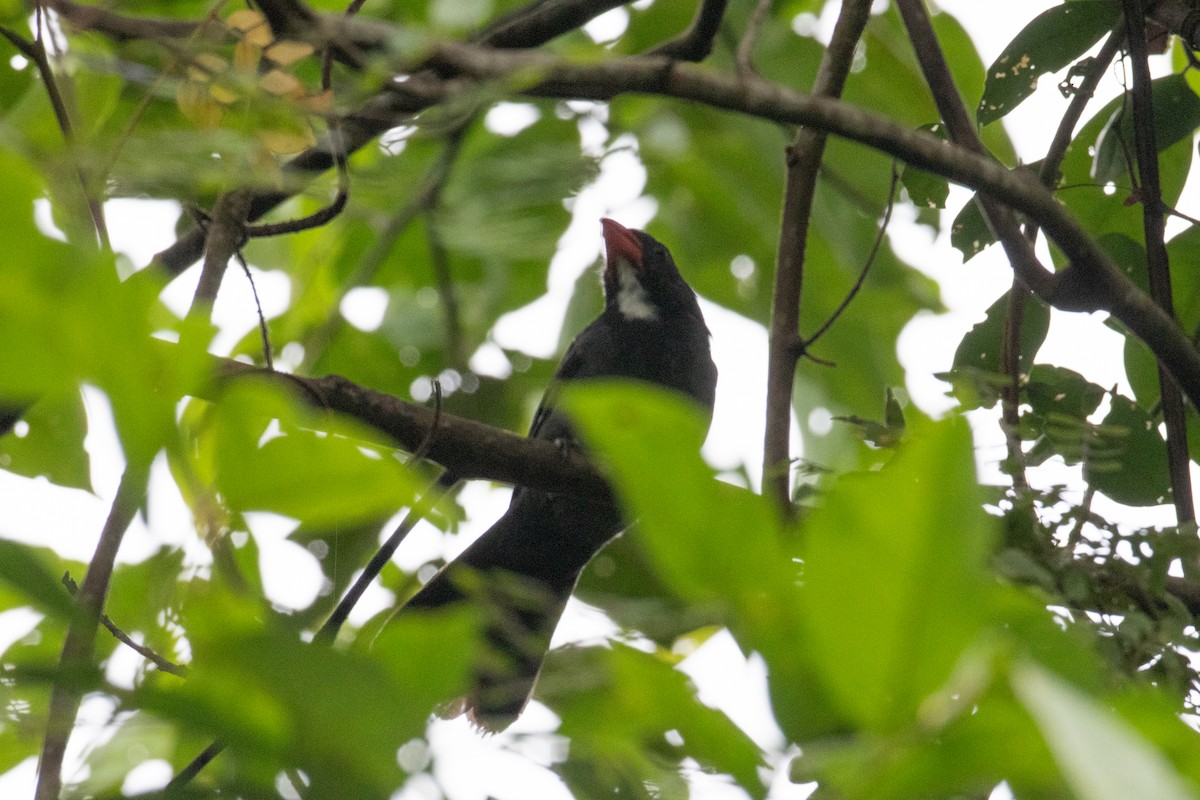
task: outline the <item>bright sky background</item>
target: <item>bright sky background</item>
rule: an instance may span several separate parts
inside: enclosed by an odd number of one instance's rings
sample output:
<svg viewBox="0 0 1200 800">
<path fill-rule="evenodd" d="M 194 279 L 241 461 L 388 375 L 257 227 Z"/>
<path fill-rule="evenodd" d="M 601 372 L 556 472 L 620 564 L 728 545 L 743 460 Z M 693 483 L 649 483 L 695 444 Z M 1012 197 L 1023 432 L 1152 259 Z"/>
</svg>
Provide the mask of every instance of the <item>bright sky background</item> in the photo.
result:
<svg viewBox="0 0 1200 800">
<path fill-rule="evenodd" d="M 935 239 L 900 205 L 892 222 L 893 243 L 901 255 L 940 281 L 949 314 L 920 316 L 902 334 L 898 352 L 909 373 L 908 389 L 914 401 L 929 413 L 949 409 L 945 385 L 931 376 L 949 367 L 957 341 L 1009 284 L 1012 274 L 997 247 L 964 266 L 945 236 Z M 429 730 L 438 780 L 455 800 L 482 800 L 488 792 L 501 800 L 567 798 L 570 794 L 552 773 L 537 766 L 561 757 L 563 743 L 550 736 L 529 736 L 554 730 L 555 716 L 536 702 L 508 732 L 488 739 L 475 735 L 462 720 L 437 723 Z M 598 218 L 609 215 L 632 227 L 643 227 L 655 214 L 655 201 L 642 195 L 645 172 L 632 154 L 608 156 L 598 181 L 575 200 L 575 216 L 552 262 L 547 296 L 500 321 L 494 333 L 497 344 L 545 357 L 552 354 L 557 337 L 547 336 L 545 320 L 560 320 L 576 276 L 595 265 L 601 244 Z M 0 537 L 54 545 L 70 558 L 89 559 L 123 467 L 103 395 L 89 393 L 89 438 L 95 496 L 0 472 Z M 721 377 L 713 429 L 704 455 L 720 469 L 746 464 L 756 481 L 759 473 L 766 374 L 766 332 L 760 325 L 712 304 L 703 304 Z M 696 679 L 703 700 L 725 711 L 784 766 L 783 739 L 770 716 L 761 661 L 743 659 L 730 636 L 717 635 L 688 658 L 682 668 Z M 1057 312 L 1040 360 L 1074 368 L 1103 386 L 1124 385 L 1119 337 L 1094 318 Z M 322 578 L 314 558 L 302 548 L 283 539 L 293 526 L 269 515 L 254 515 L 251 522 L 268 570 L 263 579 L 269 596 L 282 607 L 304 607 L 312 601 Z M 165 543 L 182 546 L 190 559 L 207 564 L 208 552 L 196 539 L 189 515 L 162 462 L 153 472 L 149 520 L 136 521 L 121 552 L 122 561 L 139 562 Z M 120 200 L 106 205 L 114 246 L 139 267 L 172 242 L 177 210 L 171 204 Z M 1029 18 L 1055 3 L 1050 0 L 1015 0 L 1003 3 L 944 0 L 939 5 L 959 16 L 989 64 Z M 472 484 L 462 494 L 473 514 L 465 535 L 448 542 L 427 526 L 414 533 L 397 554 L 402 566 L 412 569 L 438 555 L 455 553 L 503 512 L 508 491 Z M 1066 102 L 1052 89 L 1037 93 L 1005 120 L 1024 160 L 1040 159 L 1052 133 L 1045 120 L 1059 118 Z M 227 348 L 255 325 L 252 298 L 238 271 L 231 271 L 218 301 L 215 320 L 224 328 L 216 349 Z M 594 641 L 613 629 L 601 613 L 573 601 L 555 641 Z M 383 314 L 382 290 L 355 292 L 342 308 L 362 328 L 377 325 Z M 290 285 L 280 273 L 259 273 L 254 276 L 268 317 L 286 309 Z M 977 425 L 980 469 L 990 480 L 1002 481 L 995 464 L 1004 455 L 995 425 Z M 31 760 L 0 777 L 0 798 L 31 798 L 35 765 Z M 113 711 L 106 701 L 87 700 L 83 708 L 84 732 L 72 739 L 68 762 L 77 764 L 82 741 Z M 167 765 L 150 763 L 131 773 L 125 791 L 142 791 L 161 786 L 169 776 Z M 31 612 L 0 613 L 0 647 L 25 634 L 37 619 Z M 620 8 L 594 21 L 588 30 L 601 42 L 618 35 L 628 17 Z M 718 778 L 696 776 L 697 796 L 710 800 L 745 796 Z M 198 273 L 194 269 L 168 289 L 167 302 L 178 311 L 189 303 Z M 360 620 L 392 601 L 388 593 L 378 588 L 367 593 L 353 619 Z M 127 684 L 137 658 L 128 650 L 108 668 L 111 679 Z M 780 800 L 806 797 L 810 790 L 776 776 L 771 796 Z M 1169 508 L 1125 514 L 1132 523 L 1173 522 Z M 504 369 L 493 348 L 485 348 L 472 364 L 483 370 Z M 497 130 L 520 125 L 520 107 L 488 119 Z M 436 789 L 418 778 L 402 794 L 413 799 L 436 796 Z M 969 193 L 955 188 L 949 203 L 953 217 Z M 1119 85 L 1111 76 L 1094 107 L 1115 94 Z M 819 29 L 827 36 L 837 11 L 825 12 Z M 1074 472 L 1060 469 L 1045 480 L 1068 481 Z M 1190 186 L 1183 202 L 1186 211 L 1196 192 Z M 1100 514 L 1114 510 L 1097 503 Z"/>
</svg>

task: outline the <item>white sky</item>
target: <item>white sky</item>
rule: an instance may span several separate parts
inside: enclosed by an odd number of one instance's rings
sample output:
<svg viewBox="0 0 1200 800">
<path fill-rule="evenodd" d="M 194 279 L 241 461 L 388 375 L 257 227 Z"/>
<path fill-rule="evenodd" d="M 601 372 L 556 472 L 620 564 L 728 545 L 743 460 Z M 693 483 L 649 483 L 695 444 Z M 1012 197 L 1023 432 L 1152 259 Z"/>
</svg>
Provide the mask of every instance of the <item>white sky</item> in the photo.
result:
<svg viewBox="0 0 1200 800">
<path fill-rule="evenodd" d="M 901 336 L 899 354 L 909 373 L 908 391 L 921 408 L 935 412 L 949 408 L 944 385 L 931 376 L 949 367 L 957 341 L 1009 284 L 1011 273 L 999 252 L 988 252 L 964 266 L 945 236 L 934 240 L 926 230 L 914 226 L 900 206 L 891 227 L 898 253 L 939 280 L 950 313 L 916 319 Z M 435 723 L 430 732 L 438 779 L 455 800 L 482 800 L 488 793 L 502 800 L 568 798 L 566 788 L 545 768 L 562 748 L 550 737 L 527 737 L 556 727 L 552 713 L 535 703 L 510 731 L 496 737 L 480 738 L 461 721 Z M 48 531 L 54 545 L 69 557 L 88 560 L 123 468 L 103 396 L 91 391 L 87 397 L 95 496 L 0 472 L 0 537 L 46 543 Z M 559 320 L 579 271 L 594 266 L 600 243 L 598 217 L 610 215 L 635 228 L 650 221 L 656 204 L 641 195 L 645 170 L 628 154 L 607 159 L 598 182 L 576 200 L 574 219 L 553 261 L 547 297 L 502 320 L 494 332 L 497 343 L 541 356 L 551 355 L 555 339 L 546 336 L 545 319 Z M 760 325 L 709 303 L 703 304 L 721 377 L 712 433 L 704 454 L 718 468 L 746 464 L 756 480 L 760 468 L 766 367 L 766 333 Z M 743 659 L 730 636 L 715 636 L 684 662 L 683 669 L 697 680 L 703 700 L 724 710 L 784 766 L 783 739 L 770 717 L 761 662 Z M 1075 368 L 1103 386 L 1124 385 L 1119 337 L 1093 318 L 1055 313 L 1051 334 L 1041 352 L 1041 360 Z M 265 514 L 251 520 L 269 573 L 263 576 L 269 596 L 283 607 L 304 607 L 315 597 L 321 574 L 306 550 L 284 540 L 291 526 Z M 137 562 L 165 543 L 183 546 L 191 559 L 208 559 L 168 473 L 160 462 L 152 477 L 150 519 L 136 521 L 121 552 L 122 561 Z M 172 242 L 176 210 L 170 204 L 117 200 L 106 205 L 114 245 L 139 266 Z M 939 5 L 956 14 L 978 44 L 986 65 L 1037 11 L 1056 4 L 1047 0 L 1014 0 L 1006 3 L 944 0 Z M 1041 91 L 1008 116 L 1006 123 L 1024 160 L 1040 159 L 1050 133 L 1044 120 L 1059 118 L 1064 102 L 1056 91 Z M 254 325 L 253 302 L 240 275 L 232 270 L 218 300 L 217 321 L 223 330 L 217 349 L 231 345 Z M 416 531 L 397 556 L 402 565 L 411 569 L 440 554 L 458 552 L 469 537 L 447 542 L 429 527 Z M 603 615 L 573 601 L 556 641 L 594 640 L 613 629 Z M 475 485 L 463 491 L 473 518 L 466 532 L 480 532 L 503 511 L 508 492 Z M 289 285 L 283 275 L 259 273 L 255 277 L 268 316 L 287 308 Z M 29 761 L 0 777 L 0 798 L 31 798 L 35 766 Z M 369 328 L 383 316 L 378 293 L 358 292 L 343 308 L 356 323 Z M 996 426 L 980 424 L 979 461 L 984 475 L 1000 481 L 995 464 L 1002 456 L 1002 442 L 985 437 Z M 0 648 L 29 630 L 35 618 L 25 612 L 0 613 Z M 170 775 L 165 763 L 144 766 L 125 784 L 127 792 L 159 787 Z M 709 800 L 745 796 L 717 778 L 696 776 L 697 796 Z M 609 39 L 625 25 L 623 9 L 596 20 L 589 29 L 597 39 Z M 195 284 L 195 270 L 172 286 L 166 299 L 175 308 L 186 307 Z M 778 800 L 806 797 L 810 788 L 793 786 L 777 774 L 770 795 Z M 391 601 L 382 589 L 367 594 L 355 618 L 360 619 Z M 110 713 L 102 701 L 84 705 L 93 731 Z M 1138 512 L 1130 520 L 1172 522 L 1169 509 Z M 403 794 L 413 799 L 436 796 L 433 788 L 417 780 Z M 489 120 L 496 127 L 520 123 L 519 111 Z M 953 190 L 950 216 L 968 197 L 964 190 Z M 1117 84 L 1110 80 L 1095 108 L 1115 93 Z M 83 735 L 72 738 L 72 757 L 78 758 Z M 1062 470 L 1045 477 L 1060 482 L 1073 474 Z M 827 32 L 835 12 L 829 9 L 821 19 Z M 127 660 L 113 669 L 132 672 Z"/>
</svg>

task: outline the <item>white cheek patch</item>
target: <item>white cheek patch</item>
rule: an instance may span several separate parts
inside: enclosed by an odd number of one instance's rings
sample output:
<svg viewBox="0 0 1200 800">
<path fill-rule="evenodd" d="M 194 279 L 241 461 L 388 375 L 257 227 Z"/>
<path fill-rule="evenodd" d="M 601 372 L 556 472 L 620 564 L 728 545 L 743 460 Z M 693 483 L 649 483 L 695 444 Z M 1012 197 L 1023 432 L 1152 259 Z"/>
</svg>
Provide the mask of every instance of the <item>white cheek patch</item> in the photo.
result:
<svg viewBox="0 0 1200 800">
<path fill-rule="evenodd" d="M 617 301 L 618 312 L 627 319 L 650 321 L 659 320 L 659 310 L 650 299 L 645 289 L 638 279 L 636 271 L 627 261 L 620 260 L 617 265 L 618 288 Z"/>
</svg>

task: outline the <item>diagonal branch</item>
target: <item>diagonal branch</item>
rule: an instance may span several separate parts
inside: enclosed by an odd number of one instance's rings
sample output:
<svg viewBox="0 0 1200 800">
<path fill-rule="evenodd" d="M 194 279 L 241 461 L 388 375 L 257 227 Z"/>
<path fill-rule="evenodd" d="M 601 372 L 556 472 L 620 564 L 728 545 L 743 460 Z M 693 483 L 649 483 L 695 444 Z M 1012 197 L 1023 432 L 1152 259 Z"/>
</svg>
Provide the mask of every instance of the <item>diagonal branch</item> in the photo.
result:
<svg viewBox="0 0 1200 800">
<path fill-rule="evenodd" d="M 793 386 L 799 352 L 797 347 L 799 316 L 808 229 L 818 176 L 826 142 L 826 133 L 818 128 L 802 126 L 788 152 L 787 172 L 769 337 L 766 420 L 764 438 L 763 489 L 781 510 L 791 510 L 790 453 L 790 434 Z M 850 0 L 843 4 L 830 44 L 826 49 L 812 91 L 814 96 L 840 98 L 851 67 L 856 46 L 870 15 L 870 0 Z"/>
<path fill-rule="evenodd" d="M 610 490 L 602 475 L 580 452 L 562 449 L 551 441 L 529 438 L 444 412 L 438 414 L 431 410 L 361 386 L 337 375 L 311 378 L 275 372 L 234 360 L 211 357 L 210 372 L 222 381 L 255 377 L 299 390 L 298 399 L 314 408 L 346 414 L 383 435 L 380 442 L 412 452 L 425 446 L 428 460 L 439 464 L 463 479 L 483 479 L 555 492 L 600 497 L 607 496 Z M 192 390 L 199 396 L 216 399 L 219 388 L 196 387 Z M 161 347 L 175 347 L 164 342 Z"/>
<path fill-rule="evenodd" d="M 108 592 L 117 553 L 124 535 L 142 503 L 148 481 L 149 465 L 129 463 L 126 468 L 88 569 L 76 598 L 78 612 L 68 628 L 59 664 L 59 674 L 52 691 L 46 733 L 41 753 L 35 800 L 58 800 L 62 786 L 62 765 L 67 743 L 78 711 L 82 695 L 79 682 L 93 666 L 96 634 L 102 609 Z"/>
</svg>

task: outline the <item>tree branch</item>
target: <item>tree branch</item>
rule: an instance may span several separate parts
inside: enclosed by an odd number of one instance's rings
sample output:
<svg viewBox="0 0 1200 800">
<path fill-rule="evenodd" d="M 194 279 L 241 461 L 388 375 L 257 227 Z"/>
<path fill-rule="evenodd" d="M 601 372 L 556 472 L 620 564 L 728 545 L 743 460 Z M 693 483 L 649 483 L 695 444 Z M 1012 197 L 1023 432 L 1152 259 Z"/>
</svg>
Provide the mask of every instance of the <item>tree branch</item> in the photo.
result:
<svg viewBox="0 0 1200 800">
<path fill-rule="evenodd" d="M 213 358 L 211 371 L 221 380 L 257 377 L 299 390 L 299 399 L 314 408 L 342 413 L 385 435 L 384 443 L 412 452 L 428 441 L 427 458 L 464 479 L 484 479 L 549 491 L 599 497 L 609 497 L 610 489 L 600 472 L 579 452 L 559 448 L 554 442 L 528 438 L 472 420 L 405 402 L 385 393 L 373 391 L 336 375 L 312 378 L 273 372 L 237 361 Z M 199 386 L 195 391 L 201 396 L 216 398 L 214 391 Z"/>
<path fill-rule="evenodd" d="M 217 295 L 229 261 L 245 242 L 245 221 L 248 213 L 251 196 L 247 190 L 234 190 L 221 195 L 214 206 L 212 217 L 207 226 L 205 261 L 188 315 L 209 314 Z"/>
<path fill-rule="evenodd" d="M 1160 184 L 1151 79 L 1147 56 L 1146 31 L 1142 3 L 1137 0 L 1123 0 L 1133 82 L 1132 87 L 1133 120 L 1143 215 L 1143 222 L 1150 293 L 1155 302 L 1169 315 L 1175 317 L 1168 256 L 1165 244 L 1164 218 Z M 1185 410 L 1178 386 L 1160 363 L 1158 370 L 1160 393 L 1167 434 L 1168 463 L 1178 524 L 1195 522 L 1195 513 L 1192 495 Z"/>
<path fill-rule="evenodd" d="M 58 800 L 62 786 L 62 765 L 66 747 L 78 711 L 81 698 L 80 679 L 92 669 L 96 635 L 102 610 L 110 584 L 116 556 L 125 532 L 135 516 L 145 494 L 149 474 L 148 464 L 137 464 L 130 462 L 127 466 L 84 579 L 76 598 L 78 610 L 67 631 L 59 664 L 59 673 L 52 690 L 46 733 L 41 753 L 35 800 Z"/>
<path fill-rule="evenodd" d="M 701 0 L 695 18 L 684 33 L 650 50 L 647 55 L 656 55 L 684 61 L 695 62 L 703 61 L 711 53 L 714 40 L 719 30 L 727 5 L 727 0 Z"/>
<path fill-rule="evenodd" d="M 593 18 L 623 3 L 619 0 L 540 0 L 495 21 L 473 39 L 477 43 L 495 48 L 534 48 L 582 25 Z M 397 126 L 428 106 L 409 102 L 408 98 L 389 90 L 384 90 L 342 121 L 342 152 L 348 157 L 386 131 Z M 334 166 L 337 149 L 326 139 L 292 159 L 284 168 L 284 185 L 293 185 L 295 180 L 321 173 Z M 156 255 L 152 262 L 172 275 L 178 275 L 199 259 L 203 251 L 203 232 L 193 229 L 179 239 L 175 244 Z M 248 219 L 253 223 L 293 195 L 288 191 L 266 191 L 254 194 Z M 398 29 L 376 21 L 332 15 L 338 20 L 324 23 L 331 25 L 361 22 L 365 30 L 377 36 L 381 47 L 395 40 Z M 365 35 L 355 38 L 351 35 L 356 46 L 365 51 L 372 49 Z M 351 34 L 357 34 L 358 28 L 351 28 Z"/>
<path fill-rule="evenodd" d="M 625 92 L 672 97 L 779 122 L 815 127 L 892 155 L 916 167 L 940 175 L 1017 210 L 1039 223 L 1070 259 L 1070 266 L 1056 274 L 1048 271 L 1037 261 L 1024 239 L 1008 256 L 1025 284 L 1049 304 L 1067 311 L 1107 311 L 1142 339 L 1164 363 L 1194 403 L 1200 400 L 1200 353 L 1171 318 L 1128 279 L 1084 227 L 1026 170 L 1009 170 L 995 160 L 922 131 L 910 129 L 884 117 L 829 98 L 799 94 L 783 86 L 758 79 L 735 79 L 687 65 L 637 56 L 591 65 L 570 63 L 542 53 L 503 52 L 459 44 L 445 44 L 436 49 L 432 61 L 480 78 L 498 79 L 512 74 L 538 72 L 544 81 L 525 90 L 530 96 L 606 100 Z M 415 80 L 397 86 L 415 103 L 441 102 L 467 86 L 463 81 Z"/>
<path fill-rule="evenodd" d="M 763 492 L 771 497 L 779 508 L 791 513 L 790 432 L 792 406 L 792 391 L 799 354 L 796 347 L 806 245 L 814 194 L 826 140 L 825 131 L 802 126 L 788 152 L 787 173 L 769 338 L 766 420 L 764 437 Z M 870 0 L 849 0 L 843 4 L 830 44 L 826 49 L 813 86 L 813 96 L 840 98 L 852 63 L 854 52 L 870 14 Z"/>
</svg>

